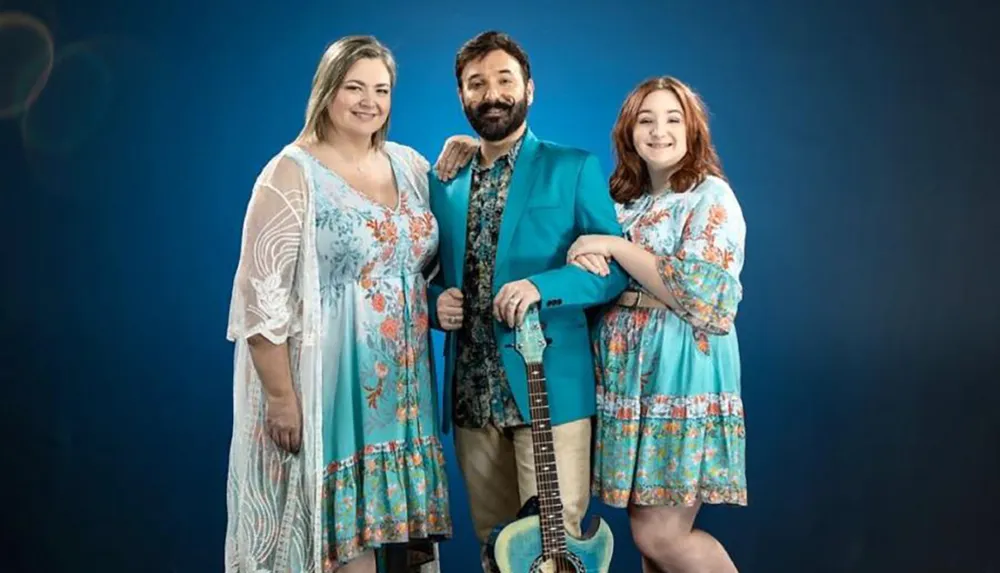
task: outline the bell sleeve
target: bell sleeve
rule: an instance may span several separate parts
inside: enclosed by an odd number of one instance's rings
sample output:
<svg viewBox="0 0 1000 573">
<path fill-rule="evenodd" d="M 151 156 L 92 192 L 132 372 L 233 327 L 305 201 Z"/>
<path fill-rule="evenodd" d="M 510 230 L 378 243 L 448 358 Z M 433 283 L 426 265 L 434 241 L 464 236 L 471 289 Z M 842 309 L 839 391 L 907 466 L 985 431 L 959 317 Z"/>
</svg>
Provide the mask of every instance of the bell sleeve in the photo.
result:
<svg viewBox="0 0 1000 573">
<path fill-rule="evenodd" d="M 702 184 L 710 186 L 702 191 L 702 196 L 687 216 L 678 247 L 673 254 L 658 257 L 657 266 L 661 279 L 680 306 L 676 310 L 679 316 L 697 329 L 713 334 L 722 335 L 730 332 L 742 297 L 742 286 L 739 280 L 744 258 L 746 227 L 741 208 L 728 184 L 719 179 L 712 178 Z"/>
<path fill-rule="evenodd" d="M 306 183 L 303 171 L 297 162 L 288 156 L 280 155 L 270 161 L 257 178 L 250 197 L 243 225 L 240 256 L 234 280 L 227 337 L 231 342 L 259 335 L 276 345 L 301 332 L 301 299 L 296 278 L 301 246 L 306 195 Z"/>
</svg>

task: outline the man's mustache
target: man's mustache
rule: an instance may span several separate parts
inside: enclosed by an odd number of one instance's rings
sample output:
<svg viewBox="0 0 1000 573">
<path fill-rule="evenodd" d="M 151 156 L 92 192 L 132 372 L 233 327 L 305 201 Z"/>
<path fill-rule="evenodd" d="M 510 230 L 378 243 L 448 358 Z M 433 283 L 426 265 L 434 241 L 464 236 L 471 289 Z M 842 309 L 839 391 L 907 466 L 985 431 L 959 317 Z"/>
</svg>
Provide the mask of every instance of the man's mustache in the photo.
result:
<svg viewBox="0 0 1000 573">
<path fill-rule="evenodd" d="M 503 111 L 509 111 L 513 109 L 513 104 L 500 101 L 496 101 L 494 102 L 486 102 L 479 104 L 476 108 L 476 113 L 480 115 L 487 113 L 495 109 Z"/>
</svg>

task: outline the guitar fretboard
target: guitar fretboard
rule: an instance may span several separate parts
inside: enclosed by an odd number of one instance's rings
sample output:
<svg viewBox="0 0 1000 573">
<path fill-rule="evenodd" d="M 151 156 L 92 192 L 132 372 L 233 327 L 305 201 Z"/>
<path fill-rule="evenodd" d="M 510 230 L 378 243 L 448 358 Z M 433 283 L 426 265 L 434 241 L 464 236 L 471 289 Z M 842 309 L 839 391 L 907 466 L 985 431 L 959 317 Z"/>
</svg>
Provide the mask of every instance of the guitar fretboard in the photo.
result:
<svg viewBox="0 0 1000 573">
<path fill-rule="evenodd" d="M 532 430 L 535 471 L 541 513 L 540 517 L 543 551 L 545 555 L 564 553 L 566 549 L 566 543 L 563 519 L 563 508 L 559 488 L 546 387 L 546 381 L 543 366 L 539 363 L 528 365 L 527 372 Z"/>
</svg>

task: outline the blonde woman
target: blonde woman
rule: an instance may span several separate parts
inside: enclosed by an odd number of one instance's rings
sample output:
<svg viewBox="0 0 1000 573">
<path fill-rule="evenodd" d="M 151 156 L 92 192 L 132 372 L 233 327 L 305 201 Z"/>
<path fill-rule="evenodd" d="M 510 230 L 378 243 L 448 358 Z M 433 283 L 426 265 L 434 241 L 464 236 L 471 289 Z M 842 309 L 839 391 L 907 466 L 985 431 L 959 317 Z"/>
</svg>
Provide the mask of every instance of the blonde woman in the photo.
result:
<svg viewBox="0 0 1000 573">
<path fill-rule="evenodd" d="M 438 226 L 427 205 L 427 160 L 411 148 L 386 140 L 396 71 L 392 54 L 373 37 L 351 36 L 330 45 L 316 70 L 302 134 L 268 162 L 256 181 L 245 218 L 240 258 L 234 283 L 228 337 L 236 343 L 234 421 L 228 488 L 227 573 L 373 572 L 379 569 L 437 571 L 435 540 L 450 537 L 452 526 L 428 342 L 427 274 L 438 247 Z M 469 145 L 455 160 L 465 162 L 475 146 Z"/>
</svg>

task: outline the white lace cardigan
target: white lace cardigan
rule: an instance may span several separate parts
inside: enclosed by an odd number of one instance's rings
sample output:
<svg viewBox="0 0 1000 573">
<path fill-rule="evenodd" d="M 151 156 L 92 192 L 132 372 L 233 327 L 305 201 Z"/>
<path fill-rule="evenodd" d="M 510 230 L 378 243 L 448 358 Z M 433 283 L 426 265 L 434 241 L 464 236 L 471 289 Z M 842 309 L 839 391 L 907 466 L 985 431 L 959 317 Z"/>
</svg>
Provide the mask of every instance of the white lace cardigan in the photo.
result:
<svg viewBox="0 0 1000 573">
<path fill-rule="evenodd" d="M 309 161 L 303 161 L 303 150 L 289 144 L 266 164 L 255 182 L 244 221 L 239 261 L 233 286 L 227 336 L 235 345 L 234 368 L 234 418 L 227 484 L 228 520 L 225 547 L 225 573 L 321 573 L 324 569 L 322 512 L 323 461 L 321 355 L 318 346 L 321 336 L 320 306 L 315 222 Z M 263 389 L 250 357 L 247 340 L 257 334 L 276 344 L 288 342 L 295 385 L 301 396 L 303 415 L 303 440 L 300 455 L 287 454 L 275 446 L 265 431 Z M 387 141 L 384 148 L 405 168 L 401 170 L 424 201 L 428 201 L 428 161 L 410 147 Z M 421 569 L 421 573 L 439 572 L 438 560 Z"/>
</svg>

